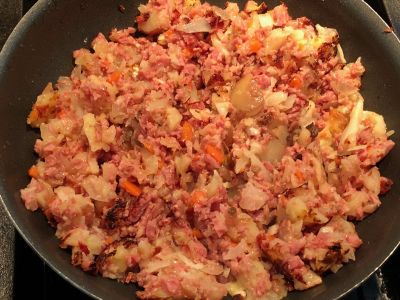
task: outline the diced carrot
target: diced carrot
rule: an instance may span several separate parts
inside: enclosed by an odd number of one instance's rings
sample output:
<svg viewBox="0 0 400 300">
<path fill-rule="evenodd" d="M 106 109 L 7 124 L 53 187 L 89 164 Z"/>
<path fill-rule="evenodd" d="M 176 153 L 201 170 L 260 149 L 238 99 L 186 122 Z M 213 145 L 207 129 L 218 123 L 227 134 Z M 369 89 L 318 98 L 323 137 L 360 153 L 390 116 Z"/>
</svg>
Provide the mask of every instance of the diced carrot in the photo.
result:
<svg viewBox="0 0 400 300">
<path fill-rule="evenodd" d="M 126 179 L 121 179 L 119 182 L 120 187 L 130 194 L 136 197 L 138 197 L 141 195 L 142 191 L 140 187 L 139 187 L 135 184 L 131 182 Z"/>
<path fill-rule="evenodd" d="M 153 145 L 150 143 L 145 141 L 143 142 L 142 143 L 145 149 L 151 153 L 152 154 L 154 154 L 155 153 Z"/>
<path fill-rule="evenodd" d="M 262 43 L 257 39 L 254 38 L 250 40 L 249 44 L 249 48 L 251 53 L 255 53 L 259 51 L 262 47 Z"/>
<path fill-rule="evenodd" d="M 197 189 L 193 191 L 191 195 L 191 204 L 193 205 L 199 203 L 200 203 L 205 199 L 206 195 L 206 193 L 202 190 Z"/>
<path fill-rule="evenodd" d="M 158 161 L 159 170 L 162 170 L 165 165 L 164 160 L 160 158 Z"/>
<path fill-rule="evenodd" d="M 164 36 L 168 38 L 172 36 L 174 33 L 172 29 L 167 30 L 165 33 L 164 31 Z"/>
<path fill-rule="evenodd" d="M 208 144 L 205 147 L 205 149 L 206 153 L 210 155 L 212 157 L 220 164 L 222 164 L 224 160 L 224 155 L 223 151 L 219 148 L 215 147 L 214 145 Z"/>
<path fill-rule="evenodd" d="M 113 242 L 113 238 L 110 236 L 109 236 L 105 239 L 105 243 L 107 244 L 111 244 Z"/>
<path fill-rule="evenodd" d="M 297 171 L 296 170 L 295 175 L 300 181 L 303 181 L 305 179 L 303 173 L 299 171 Z"/>
<path fill-rule="evenodd" d="M 30 167 L 28 171 L 28 175 L 33 178 L 38 178 L 39 176 L 38 168 L 34 165 Z"/>
<path fill-rule="evenodd" d="M 247 20 L 247 26 L 248 28 L 252 27 L 253 23 L 253 19 L 251 18 Z"/>
<path fill-rule="evenodd" d="M 34 124 L 39 118 L 39 113 L 36 107 L 34 106 L 28 117 L 27 123 L 30 124 Z"/>
<path fill-rule="evenodd" d="M 289 85 L 290 87 L 299 89 L 300 88 L 302 87 L 303 83 L 302 79 L 298 76 L 296 75 L 290 80 Z"/>
<path fill-rule="evenodd" d="M 191 49 L 189 48 L 184 48 L 182 51 L 183 56 L 186 58 L 191 58 L 193 55 L 193 53 Z"/>
<path fill-rule="evenodd" d="M 192 231 L 194 237 L 198 238 L 199 239 L 204 237 L 204 236 L 200 230 L 196 228 L 195 227 Z"/>
<path fill-rule="evenodd" d="M 108 81 L 111 83 L 116 83 L 120 78 L 122 74 L 120 73 L 122 72 L 116 71 L 112 73 L 108 76 Z"/>
<path fill-rule="evenodd" d="M 193 128 L 190 123 L 186 121 L 186 122 L 183 123 L 182 128 L 182 140 L 185 141 L 191 141 L 193 138 Z"/>
<path fill-rule="evenodd" d="M 189 12 L 189 16 L 190 18 L 194 18 L 196 16 L 197 12 L 196 10 L 190 10 Z"/>
</svg>

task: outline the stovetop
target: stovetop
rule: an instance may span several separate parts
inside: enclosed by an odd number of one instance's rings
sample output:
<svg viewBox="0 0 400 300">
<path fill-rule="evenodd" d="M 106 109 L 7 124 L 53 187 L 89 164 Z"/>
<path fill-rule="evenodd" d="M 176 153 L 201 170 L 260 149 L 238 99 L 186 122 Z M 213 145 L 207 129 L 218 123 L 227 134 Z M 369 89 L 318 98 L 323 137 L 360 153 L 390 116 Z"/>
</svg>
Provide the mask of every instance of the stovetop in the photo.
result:
<svg viewBox="0 0 400 300">
<path fill-rule="evenodd" d="M 64 280 L 41 260 L 17 233 L 14 234 L 12 227 L 0 207 L 0 299 L 25 299 L 27 291 L 32 299 L 91 299 Z M 400 300 L 400 248 L 382 267 L 363 284 L 341 300 L 383 300 L 387 299 L 394 300 Z M 0 47 L 19 19 L 37 0 L 0 0 Z M 381 0 L 365 0 L 387 21 L 387 17 Z"/>
</svg>

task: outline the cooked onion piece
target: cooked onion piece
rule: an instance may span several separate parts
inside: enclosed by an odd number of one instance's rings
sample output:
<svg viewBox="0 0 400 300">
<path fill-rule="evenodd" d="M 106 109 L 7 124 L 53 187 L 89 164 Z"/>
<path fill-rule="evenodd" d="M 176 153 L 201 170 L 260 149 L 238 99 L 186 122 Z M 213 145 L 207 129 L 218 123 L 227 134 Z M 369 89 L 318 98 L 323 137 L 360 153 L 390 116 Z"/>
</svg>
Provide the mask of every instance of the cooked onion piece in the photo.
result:
<svg viewBox="0 0 400 300">
<path fill-rule="evenodd" d="M 239 112 L 244 113 L 245 116 L 253 116 L 257 114 L 262 110 L 264 102 L 264 98 L 261 90 L 257 83 L 253 78 L 252 74 L 246 74 L 237 82 L 232 90 L 231 95 L 231 101 L 233 105 Z"/>
</svg>

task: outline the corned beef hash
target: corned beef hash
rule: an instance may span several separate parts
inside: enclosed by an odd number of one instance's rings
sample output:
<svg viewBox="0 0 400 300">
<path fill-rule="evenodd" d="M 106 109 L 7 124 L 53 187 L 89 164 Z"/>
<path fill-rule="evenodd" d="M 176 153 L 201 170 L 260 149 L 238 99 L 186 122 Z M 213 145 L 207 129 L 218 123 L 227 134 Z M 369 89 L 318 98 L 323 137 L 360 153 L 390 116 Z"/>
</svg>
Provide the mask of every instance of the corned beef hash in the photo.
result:
<svg viewBox="0 0 400 300">
<path fill-rule="evenodd" d="M 36 141 L 34 148 L 40 159 L 29 170 L 30 184 L 20 192 L 26 208 L 33 211 L 40 208 L 54 227 L 61 247 L 72 249 L 72 263 L 86 271 L 142 287 L 137 296 L 143 299 L 220 299 L 229 294 L 246 299 L 282 299 L 290 290 L 305 290 L 321 283 L 323 274 L 337 271 L 346 263 L 355 259 L 355 251 L 362 243 L 351 221 L 362 220 L 380 206 L 379 196 L 390 189 L 392 181 L 381 176 L 376 164 L 394 147 L 382 116 L 364 109 L 364 101 L 359 91 L 364 70 L 360 59 L 347 64 L 336 30 L 315 25 L 307 18 L 292 19 L 284 3 L 272 9 L 249 0 L 242 12 L 236 3 L 227 3 L 225 9 L 192 0 L 150 0 L 148 4 L 139 6 L 140 15 L 136 19 L 140 35 L 132 28 L 113 30 L 107 39 L 101 32 L 92 43 L 92 48 L 74 51 L 75 67 L 69 77 L 60 77 L 55 85 L 49 83 L 35 103 L 27 121 L 33 127 L 40 128 L 41 138 Z"/>
</svg>

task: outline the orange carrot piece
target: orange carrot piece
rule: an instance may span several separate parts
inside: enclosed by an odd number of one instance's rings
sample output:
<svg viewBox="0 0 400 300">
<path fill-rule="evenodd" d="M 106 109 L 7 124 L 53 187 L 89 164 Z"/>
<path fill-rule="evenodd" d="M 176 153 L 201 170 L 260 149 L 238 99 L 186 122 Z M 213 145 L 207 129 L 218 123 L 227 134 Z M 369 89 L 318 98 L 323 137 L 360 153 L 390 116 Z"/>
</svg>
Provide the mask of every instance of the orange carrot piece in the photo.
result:
<svg viewBox="0 0 400 300">
<path fill-rule="evenodd" d="M 105 239 L 105 243 L 107 244 L 111 244 L 113 242 L 113 238 L 110 236 L 109 236 Z"/>
<path fill-rule="evenodd" d="M 172 36 L 174 33 L 175 32 L 171 29 L 167 30 L 165 33 L 164 31 L 164 36 L 168 38 Z"/>
<path fill-rule="evenodd" d="M 34 106 L 28 117 L 27 123 L 30 124 L 34 124 L 37 120 L 38 122 L 39 117 L 39 113 L 36 107 Z"/>
<path fill-rule="evenodd" d="M 301 88 L 303 84 L 302 79 L 298 76 L 296 75 L 290 80 L 289 85 L 290 87 L 299 89 L 300 88 Z"/>
<path fill-rule="evenodd" d="M 184 48 L 182 51 L 182 53 L 184 57 L 189 59 L 190 58 L 193 56 L 193 53 L 191 49 L 189 48 Z"/>
<path fill-rule="evenodd" d="M 210 155 L 212 157 L 220 164 L 222 164 L 224 160 L 224 152 L 219 148 L 218 148 L 213 145 L 209 144 L 208 143 L 205 147 L 205 149 L 206 153 Z"/>
<path fill-rule="evenodd" d="M 253 19 L 251 18 L 247 20 L 247 26 L 248 28 L 252 27 L 253 23 Z"/>
<path fill-rule="evenodd" d="M 191 195 L 191 204 L 193 205 L 199 203 L 200 203 L 205 199 L 206 195 L 206 193 L 202 190 L 197 189 L 193 191 Z"/>
<path fill-rule="evenodd" d="M 143 145 L 146 150 L 152 154 L 154 154 L 155 153 L 153 145 L 150 143 L 145 141 L 141 143 L 143 144 Z"/>
<path fill-rule="evenodd" d="M 262 43 L 257 39 L 251 39 L 249 43 L 249 48 L 251 53 L 255 53 L 259 51 L 262 47 Z"/>
<path fill-rule="evenodd" d="M 116 83 L 120 78 L 122 74 L 120 73 L 122 72 L 116 71 L 112 73 L 108 76 L 108 81 L 111 83 Z"/>
<path fill-rule="evenodd" d="M 303 181 L 305 179 L 303 173 L 299 171 L 297 171 L 296 170 L 295 175 L 300 181 Z"/>
<path fill-rule="evenodd" d="M 138 197 L 141 195 L 142 191 L 140 187 L 139 187 L 135 184 L 131 182 L 126 179 L 121 179 L 119 182 L 120 187 L 133 196 Z"/>
<path fill-rule="evenodd" d="M 182 140 L 185 141 L 191 141 L 193 138 L 193 128 L 189 122 L 185 121 L 182 126 Z"/>
<path fill-rule="evenodd" d="M 38 168 L 34 165 L 30 167 L 28 171 L 28 175 L 33 178 L 38 178 L 39 176 Z"/>
<path fill-rule="evenodd" d="M 158 162 L 159 170 L 161 171 L 165 165 L 164 160 L 160 158 L 159 158 Z"/>
<path fill-rule="evenodd" d="M 204 237 L 204 236 L 200 230 L 196 228 L 195 227 L 192 231 L 194 237 L 198 238 L 199 239 Z"/>
</svg>

